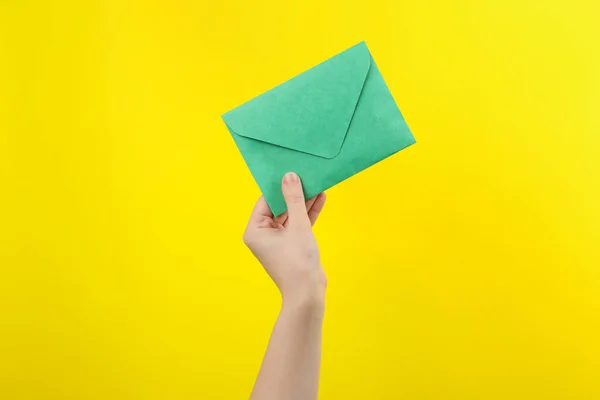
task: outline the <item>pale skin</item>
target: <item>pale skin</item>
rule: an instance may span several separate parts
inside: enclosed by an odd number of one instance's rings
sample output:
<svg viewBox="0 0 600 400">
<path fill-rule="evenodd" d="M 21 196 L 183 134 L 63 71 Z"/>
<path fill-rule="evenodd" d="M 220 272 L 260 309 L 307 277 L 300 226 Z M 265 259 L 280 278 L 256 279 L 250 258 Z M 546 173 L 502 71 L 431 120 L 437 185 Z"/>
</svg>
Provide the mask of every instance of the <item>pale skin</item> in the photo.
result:
<svg viewBox="0 0 600 400">
<path fill-rule="evenodd" d="M 244 234 L 244 241 L 263 266 L 280 291 L 282 298 L 282 305 L 251 395 L 251 400 L 317 400 L 321 354 L 322 326 L 325 305 L 326 277 L 320 261 L 319 251 L 312 228 L 325 204 L 325 193 L 320 194 L 305 202 L 301 181 L 295 173 L 287 173 L 282 180 L 282 191 L 289 211 L 275 218 L 262 196 L 254 207 Z"/>
</svg>

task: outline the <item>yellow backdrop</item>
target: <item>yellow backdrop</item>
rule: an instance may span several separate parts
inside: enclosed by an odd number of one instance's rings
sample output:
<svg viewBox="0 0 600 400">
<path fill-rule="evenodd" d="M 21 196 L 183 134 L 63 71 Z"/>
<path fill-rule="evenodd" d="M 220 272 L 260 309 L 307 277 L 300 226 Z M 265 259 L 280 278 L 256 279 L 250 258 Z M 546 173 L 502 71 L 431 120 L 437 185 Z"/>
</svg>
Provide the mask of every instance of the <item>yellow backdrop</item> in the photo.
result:
<svg viewBox="0 0 600 400">
<path fill-rule="evenodd" d="M 330 190 L 328 204 L 316 229 L 330 283 L 325 327 L 321 399 L 600 399 L 600 39 L 598 2 L 565 0 L 429 1 L 210 1 L 46 1 L 2 0 L 0 12 L 0 399 L 241 399 L 249 393 L 280 304 L 276 290 L 241 241 L 242 228 L 259 192 L 219 115 L 361 40 L 365 39 L 419 143 Z"/>
</svg>

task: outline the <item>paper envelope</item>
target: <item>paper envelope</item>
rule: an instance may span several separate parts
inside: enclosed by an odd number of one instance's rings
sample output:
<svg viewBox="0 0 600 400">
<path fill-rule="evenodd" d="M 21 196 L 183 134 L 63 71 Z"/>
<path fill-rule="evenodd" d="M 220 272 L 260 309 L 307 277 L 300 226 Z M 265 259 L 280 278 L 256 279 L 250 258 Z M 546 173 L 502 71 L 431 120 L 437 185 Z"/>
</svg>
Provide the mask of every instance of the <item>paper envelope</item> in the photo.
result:
<svg viewBox="0 0 600 400">
<path fill-rule="evenodd" d="M 365 43 L 362 42 L 226 113 L 222 117 L 243 157 L 275 216 L 287 211 L 281 190 L 281 178 L 289 171 L 296 172 L 301 178 L 306 199 L 310 198 L 406 147 L 415 141 Z"/>
</svg>

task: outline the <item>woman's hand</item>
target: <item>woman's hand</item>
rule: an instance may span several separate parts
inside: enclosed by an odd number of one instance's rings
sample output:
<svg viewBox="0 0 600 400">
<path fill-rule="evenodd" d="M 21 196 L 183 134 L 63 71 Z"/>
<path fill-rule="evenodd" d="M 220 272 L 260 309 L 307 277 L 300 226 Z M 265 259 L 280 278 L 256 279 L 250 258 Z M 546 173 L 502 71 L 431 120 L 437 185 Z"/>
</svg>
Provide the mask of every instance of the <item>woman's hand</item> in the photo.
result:
<svg viewBox="0 0 600 400">
<path fill-rule="evenodd" d="M 244 241 L 263 266 L 281 292 L 284 302 L 302 300 L 317 300 L 324 295 L 324 290 L 326 286 L 326 278 L 320 261 L 319 250 L 311 228 L 316 221 L 325 203 L 326 195 L 322 193 L 305 202 L 300 178 L 295 173 L 291 172 L 284 176 L 282 183 L 282 190 L 289 211 L 275 218 L 263 197 L 259 199 L 253 211 L 244 234 Z"/>
</svg>

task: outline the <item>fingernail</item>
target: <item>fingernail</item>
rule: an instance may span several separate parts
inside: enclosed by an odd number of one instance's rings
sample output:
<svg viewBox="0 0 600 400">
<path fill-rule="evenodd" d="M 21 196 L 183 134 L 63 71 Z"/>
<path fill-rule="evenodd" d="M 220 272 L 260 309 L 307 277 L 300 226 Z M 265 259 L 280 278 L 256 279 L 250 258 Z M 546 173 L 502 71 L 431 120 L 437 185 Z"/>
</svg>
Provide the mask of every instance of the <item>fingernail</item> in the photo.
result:
<svg viewBox="0 0 600 400">
<path fill-rule="evenodd" d="M 299 181 L 299 179 L 298 175 L 293 172 L 288 172 L 284 177 L 284 182 L 289 183 L 294 183 Z"/>
</svg>

